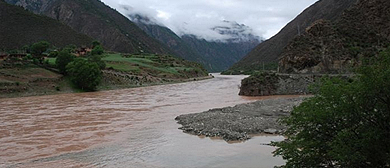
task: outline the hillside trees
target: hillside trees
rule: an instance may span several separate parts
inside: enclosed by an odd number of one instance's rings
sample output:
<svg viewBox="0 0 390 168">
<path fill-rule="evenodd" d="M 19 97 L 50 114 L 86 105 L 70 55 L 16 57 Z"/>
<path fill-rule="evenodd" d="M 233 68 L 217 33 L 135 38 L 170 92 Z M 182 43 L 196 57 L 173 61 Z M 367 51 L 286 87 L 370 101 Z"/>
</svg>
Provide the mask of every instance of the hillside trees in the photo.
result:
<svg viewBox="0 0 390 168">
<path fill-rule="evenodd" d="M 283 157 L 287 162 L 283 167 L 289 168 L 298 167 L 373 167 L 389 167 L 390 162 L 390 69 L 390 49 L 381 53 L 378 59 L 369 61 L 370 65 L 363 66 L 352 82 L 339 79 L 324 79 L 315 89 L 315 96 L 306 100 L 299 106 L 294 109 L 289 117 L 282 119 L 282 123 L 286 124 L 288 128 L 286 132 L 287 139 L 285 141 L 272 143 L 279 148 L 273 153 Z"/>
<path fill-rule="evenodd" d="M 59 52 L 57 57 L 56 62 L 57 67 L 61 73 L 68 76 L 73 84 L 80 89 L 86 91 L 94 91 L 100 83 L 102 77 L 101 70 L 105 68 L 106 65 L 104 61 L 101 60 L 101 56 L 104 52 L 103 48 L 99 44 L 96 40 L 92 45 L 94 45 L 94 48 L 91 53 L 89 53 L 88 57 L 83 57 L 75 58 L 74 52 L 76 52 L 76 46 L 72 45 L 69 45 L 63 49 Z"/>
</svg>

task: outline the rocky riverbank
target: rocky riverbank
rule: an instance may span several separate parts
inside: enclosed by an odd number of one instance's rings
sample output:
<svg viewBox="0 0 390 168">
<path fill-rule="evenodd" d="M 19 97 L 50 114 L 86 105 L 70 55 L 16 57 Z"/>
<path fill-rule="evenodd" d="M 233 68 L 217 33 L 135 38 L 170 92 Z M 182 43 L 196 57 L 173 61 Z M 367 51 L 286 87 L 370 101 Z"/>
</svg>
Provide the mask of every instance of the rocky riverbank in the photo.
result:
<svg viewBox="0 0 390 168">
<path fill-rule="evenodd" d="M 229 107 L 214 109 L 205 112 L 192 114 L 181 115 L 175 118 L 182 127 L 178 128 L 184 131 L 183 132 L 195 135 L 203 135 L 209 137 L 220 137 L 227 141 L 240 141 L 250 139 L 252 134 L 266 133 L 267 134 L 281 134 L 285 129 L 285 127 L 277 122 L 281 117 L 288 116 L 293 107 L 299 105 L 306 96 L 301 97 L 291 98 L 282 98 L 263 100 L 251 103 L 237 105 L 233 107 Z"/>
<path fill-rule="evenodd" d="M 239 95 L 246 96 L 258 96 L 281 95 L 302 95 L 311 94 L 309 86 L 315 83 L 323 77 L 341 77 L 342 79 L 349 80 L 354 74 L 290 74 L 270 73 L 266 73 L 262 73 L 256 74 L 242 80 Z"/>
</svg>

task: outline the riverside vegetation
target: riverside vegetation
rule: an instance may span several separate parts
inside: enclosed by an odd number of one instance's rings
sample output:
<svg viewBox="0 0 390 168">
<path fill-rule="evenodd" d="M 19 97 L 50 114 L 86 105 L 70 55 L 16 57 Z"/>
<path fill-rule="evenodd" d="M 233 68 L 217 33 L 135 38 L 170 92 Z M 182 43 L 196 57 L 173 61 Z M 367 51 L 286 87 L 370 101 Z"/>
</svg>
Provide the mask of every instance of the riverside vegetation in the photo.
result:
<svg viewBox="0 0 390 168">
<path fill-rule="evenodd" d="M 309 98 L 291 112 L 291 116 L 282 119 L 282 123 L 288 126 L 285 136 L 288 138 L 285 141 L 272 143 L 279 148 L 275 151 L 275 155 L 280 155 L 287 161 L 286 165 L 281 167 L 389 167 L 390 163 L 390 121 L 390 89 L 389 85 L 390 81 L 390 48 L 385 51 L 381 52 L 378 58 L 373 58 L 357 71 L 359 75 L 354 76 L 353 81 L 347 81 L 335 78 L 331 79 L 323 79 L 320 85 L 313 87 L 315 97 Z"/>
<path fill-rule="evenodd" d="M 198 64 L 168 55 L 148 54 L 139 54 L 135 55 L 110 52 L 105 52 L 99 43 L 95 41 L 90 49 L 83 47 L 78 49 L 75 45 L 70 45 L 61 49 L 56 49 L 47 42 L 39 42 L 18 51 L 9 51 L 9 53 L 27 53 L 15 58 L 13 54 L 3 54 L 6 58 L 0 61 L 0 86 L 1 97 L 30 96 L 35 95 L 54 94 L 58 93 L 88 91 L 113 89 L 143 86 L 187 81 L 202 78 L 208 78 L 208 73 L 204 68 Z"/>
</svg>

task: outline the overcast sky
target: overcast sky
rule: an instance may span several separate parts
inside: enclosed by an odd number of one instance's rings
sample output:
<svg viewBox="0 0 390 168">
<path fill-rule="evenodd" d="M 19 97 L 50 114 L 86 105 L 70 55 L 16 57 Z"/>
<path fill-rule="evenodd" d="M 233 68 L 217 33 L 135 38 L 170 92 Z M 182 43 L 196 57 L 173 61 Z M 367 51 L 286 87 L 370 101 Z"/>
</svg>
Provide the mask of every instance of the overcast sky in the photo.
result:
<svg viewBox="0 0 390 168">
<path fill-rule="evenodd" d="M 168 27 L 178 35 L 187 34 L 193 34 L 208 39 L 219 38 L 210 29 L 216 26 L 224 26 L 224 20 L 229 21 L 234 21 L 240 24 L 244 24 L 250 27 L 255 35 L 268 39 L 274 35 L 290 21 L 293 19 L 306 8 L 318 0 L 101 0 L 105 3 L 125 15 L 126 13 L 122 6 L 127 6 L 132 13 L 140 13 L 155 19 L 158 23 Z"/>
</svg>

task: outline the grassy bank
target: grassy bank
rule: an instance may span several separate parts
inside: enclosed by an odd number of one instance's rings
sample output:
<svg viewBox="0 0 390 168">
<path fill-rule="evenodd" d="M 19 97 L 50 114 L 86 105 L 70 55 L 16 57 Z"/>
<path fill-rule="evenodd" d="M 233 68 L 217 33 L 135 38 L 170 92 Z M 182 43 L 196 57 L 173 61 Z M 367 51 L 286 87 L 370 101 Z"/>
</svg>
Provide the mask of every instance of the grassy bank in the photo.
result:
<svg viewBox="0 0 390 168">
<path fill-rule="evenodd" d="M 106 68 L 102 70 L 103 76 L 102 83 L 98 86 L 98 90 L 108 90 L 157 85 L 183 82 L 206 79 L 210 78 L 207 72 L 199 64 L 183 60 L 183 59 L 168 56 L 149 54 L 135 55 L 115 53 L 108 53 L 102 56 L 102 60 L 106 63 Z M 76 93 L 81 91 L 75 88 L 67 77 L 57 73 L 55 69 L 45 68 L 45 66 L 39 66 L 27 61 L 20 61 L 13 62 L 0 61 L 0 98 L 31 96 L 66 93 Z M 56 58 L 47 58 L 47 63 L 46 67 L 55 67 Z"/>
</svg>

